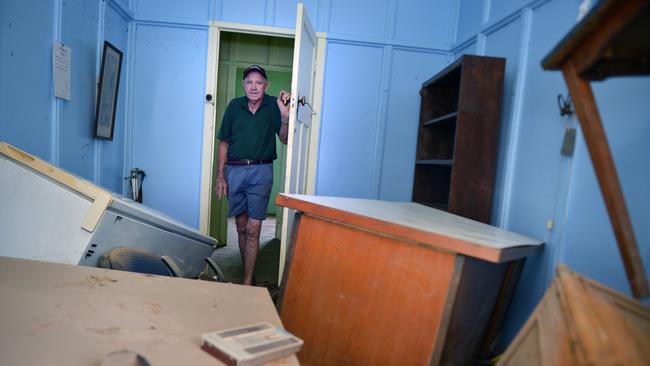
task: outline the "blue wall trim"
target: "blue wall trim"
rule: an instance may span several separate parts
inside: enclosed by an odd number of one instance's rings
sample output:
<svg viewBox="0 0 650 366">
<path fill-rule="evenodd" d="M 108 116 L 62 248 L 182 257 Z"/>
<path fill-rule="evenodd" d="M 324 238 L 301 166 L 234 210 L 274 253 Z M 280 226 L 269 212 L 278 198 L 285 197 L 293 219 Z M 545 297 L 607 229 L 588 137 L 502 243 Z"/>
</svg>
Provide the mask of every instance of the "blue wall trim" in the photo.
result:
<svg viewBox="0 0 650 366">
<path fill-rule="evenodd" d="M 128 21 L 131 21 L 135 19 L 135 14 L 130 10 L 132 9 L 124 8 L 122 4 L 114 0 L 104 0 L 107 5 L 109 6 L 117 13 L 123 18 Z"/>
<path fill-rule="evenodd" d="M 52 96 L 51 108 L 50 113 L 51 117 L 50 154 L 49 161 L 55 165 L 59 165 L 59 138 L 60 140 L 59 129 L 60 113 L 62 101 L 58 98 Z M 53 27 L 53 33 L 56 40 L 61 40 L 62 7 L 63 0 L 54 0 Z"/>
<path fill-rule="evenodd" d="M 383 52 L 380 82 L 380 98 L 377 107 L 377 127 L 374 139 L 374 148 L 372 159 L 373 163 L 371 172 L 370 189 L 370 198 L 378 199 L 380 189 L 385 141 L 386 137 L 387 117 L 388 101 L 390 86 L 390 75 L 392 67 L 392 62 L 393 46 L 385 46 Z"/>
<path fill-rule="evenodd" d="M 500 18 L 496 19 L 486 20 L 490 17 L 489 13 L 490 3 L 493 0 L 485 0 L 485 5 L 484 10 L 485 12 L 482 25 L 477 33 L 488 34 L 495 32 L 512 22 L 517 20 L 525 9 L 535 10 L 552 0 L 533 0 L 521 7 Z M 468 37 L 461 40 L 455 39 L 455 42 L 452 42 L 450 48 L 454 50 L 464 47 L 461 46 L 472 39 L 476 35 L 471 35 Z M 455 0 L 455 1 L 459 5 L 461 0 Z M 456 33 L 459 31 L 456 27 Z M 462 14 L 458 15 L 462 17 Z"/>
<path fill-rule="evenodd" d="M 451 52 L 455 54 L 455 53 L 472 45 L 477 43 L 477 38 L 479 37 L 479 33 L 474 35 L 461 42 L 454 44 L 452 48 L 451 47 Z"/>
<path fill-rule="evenodd" d="M 138 19 L 133 22 L 137 25 L 142 25 L 158 27 L 169 28 L 183 29 L 208 30 L 209 26 L 208 22 L 204 23 L 196 22 L 180 22 L 169 19 L 162 20 L 150 19 Z"/>
<path fill-rule="evenodd" d="M 498 208 L 495 209 L 496 217 L 493 216 L 493 220 L 498 227 L 508 228 L 510 212 L 510 203 L 512 195 L 512 189 L 514 177 L 512 172 L 515 168 L 515 161 L 518 151 L 518 145 L 519 131 L 522 120 L 522 106 L 524 101 L 526 84 L 526 78 L 527 74 L 524 66 L 528 64 L 528 59 L 532 18 L 532 10 L 528 9 L 523 12 L 523 33 L 520 45 L 519 62 L 517 69 L 516 85 L 514 89 L 514 93 L 515 97 L 513 103 L 511 116 L 505 116 L 501 120 L 513 122 L 505 136 L 507 141 L 501 141 L 501 146 L 505 145 L 507 149 L 504 155 L 505 167 L 502 168 L 503 186 L 499 191 L 502 192 L 502 199 Z M 512 20 L 505 24 L 510 24 L 515 20 Z M 491 33 L 497 30 L 495 28 Z"/>
<path fill-rule="evenodd" d="M 133 166 L 132 162 L 133 150 L 133 136 L 134 106 L 136 102 L 134 98 L 135 79 L 134 75 L 136 54 L 136 41 L 137 37 L 136 30 L 136 23 L 130 22 L 128 26 L 128 55 L 126 73 L 127 86 L 125 96 L 125 109 L 124 113 L 125 117 L 124 138 L 123 170 L 122 177 L 128 177 Z M 129 191 L 129 184 L 126 179 L 122 179 L 122 190 L 123 194 Z"/>
<path fill-rule="evenodd" d="M 409 44 L 393 42 L 380 42 L 377 40 L 371 40 L 366 38 L 354 37 L 341 37 L 341 35 L 335 35 L 331 36 L 328 33 L 327 38 L 327 44 L 341 44 L 364 47 L 390 47 L 395 50 L 404 50 L 427 53 L 434 53 L 442 55 L 447 55 L 451 53 L 447 49 L 439 48 L 433 48 L 425 47 L 420 44 Z"/>
<path fill-rule="evenodd" d="M 147 16 L 139 15 L 134 21 L 139 24 L 155 25 L 162 26 L 177 28 L 200 29 L 207 29 L 209 25 L 209 20 L 199 20 L 192 18 L 159 17 Z"/>
</svg>

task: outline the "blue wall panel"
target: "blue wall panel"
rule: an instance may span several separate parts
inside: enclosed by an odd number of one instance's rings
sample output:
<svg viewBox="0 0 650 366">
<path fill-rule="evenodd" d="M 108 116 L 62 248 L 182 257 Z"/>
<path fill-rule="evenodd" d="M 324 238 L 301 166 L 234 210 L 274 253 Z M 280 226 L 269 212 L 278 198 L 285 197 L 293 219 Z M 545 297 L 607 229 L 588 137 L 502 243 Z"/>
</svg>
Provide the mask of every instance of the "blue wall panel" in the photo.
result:
<svg viewBox="0 0 650 366">
<path fill-rule="evenodd" d="M 433 48 L 448 49 L 450 41 L 450 20 L 452 17 L 452 5 L 450 1 L 442 0 L 429 1 L 415 0 L 403 0 L 397 2 L 396 17 L 394 32 L 394 38 L 395 40 L 425 44 Z"/>
<path fill-rule="evenodd" d="M 418 128 L 420 101 L 419 91 L 422 83 L 441 70 L 447 65 L 446 54 L 422 52 L 398 49 L 393 52 L 392 67 L 388 100 L 385 137 L 381 170 L 379 193 L 379 199 L 394 201 L 410 201 L 412 194 L 415 156 Z"/>
<path fill-rule="evenodd" d="M 143 185 L 144 203 L 182 221 L 194 227 L 198 227 L 199 187 L 203 116 L 203 94 L 205 82 L 207 30 L 199 29 L 138 25 L 136 29 L 136 42 L 134 78 L 133 144 L 132 167 L 144 169 L 147 175 Z"/>
<path fill-rule="evenodd" d="M 295 28 L 296 23 L 297 5 L 299 2 L 303 3 L 312 22 L 313 26 L 317 28 L 319 11 L 318 13 L 319 0 L 275 0 L 274 17 L 274 25 L 279 27 L 290 28 Z M 319 31 L 322 29 L 316 29 Z"/>
<path fill-rule="evenodd" d="M 328 57 L 325 72 L 323 115 L 321 131 L 317 187 L 317 194 L 353 197 L 370 197 L 371 182 L 378 120 L 381 85 L 380 75 L 382 70 L 383 47 L 365 47 L 347 44 L 329 43 L 327 51 Z"/>
<path fill-rule="evenodd" d="M 97 44 L 99 4 L 95 2 L 64 1 L 63 5 L 61 38 L 63 43 L 70 47 L 72 51 L 71 80 L 72 101 L 62 101 L 59 125 L 59 141 L 60 145 L 59 160 L 59 165 L 63 168 L 90 180 L 94 179 L 95 157 L 94 123 L 95 113 L 95 99 L 97 80 Z"/>
<path fill-rule="evenodd" d="M 9 1 L 2 0 L 0 5 L 0 139 L 47 160 L 51 160 L 52 132 L 52 123 L 51 114 L 53 93 L 52 74 L 52 45 L 54 22 L 54 3 L 35 0 Z"/>
<path fill-rule="evenodd" d="M 331 9 L 329 31 L 336 34 L 345 34 L 366 37 L 383 38 L 386 30 L 387 16 L 389 9 L 388 0 L 365 1 L 332 0 Z"/>
<path fill-rule="evenodd" d="M 122 71 L 120 81 L 114 128 L 113 141 L 98 141 L 100 151 L 99 178 L 99 184 L 116 192 L 122 192 L 123 179 L 124 173 L 123 164 L 124 160 L 125 114 L 127 80 L 128 50 L 128 21 L 122 17 L 121 13 L 117 12 L 112 6 L 106 6 L 104 21 L 104 38 L 116 47 L 123 52 Z"/>
<path fill-rule="evenodd" d="M 221 20 L 228 22 L 252 24 L 256 24 L 260 25 L 265 24 L 266 5 L 266 1 L 262 0 L 221 0 L 221 13 L 222 17 Z"/>
<path fill-rule="evenodd" d="M 491 0 L 487 2 L 490 5 L 488 17 L 488 22 L 492 22 L 503 18 L 518 10 L 531 1 L 532 0 Z M 577 5 L 577 0 L 572 3 Z"/>
<path fill-rule="evenodd" d="M 500 213 L 499 209 L 504 198 L 503 195 L 510 193 L 503 189 L 507 178 L 506 173 L 506 156 L 511 138 L 514 139 L 518 136 L 511 135 L 511 130 L 516 127 L 516 121 L 513 121 L 512 115 L 516 100 L 516 90 L 519 67 L 519 61 L 523 22 L 520 17 L 492 33 L 487 35 L 485 54 L 489 56 L 502 57 L 506 59 L 505 75 L 503 89 L 500 127 L 499 146 L 497 157 L 497 172 L 495 184 L 495 192 L 493 202 L 493 208 L 492 221 L 497 222 Z"/>
<path fill-rule="evenodd" d="M 90 180 L 96 180 L 98 173 L 102 179 L 98 182 L 114 190 L 121 187 L 123 145 L 121 141 L 115 144 L 107 143 L 99 144 L 94 138 L 95 100 L 100 43 L 98 39 L 104 20 L 102 16 L 105 2 L 99 1 L 57 1 L 53 2 L 6 0 L 1 2 L 2 12 L 0 34 L 0 125 L 0 138 L 44 159 L 49 160 L 65 169 Z M 54 97 L 52 78 L 52 48 L 54 39 L 59 39 L 72 50 L 71 71 L 71 83 L 72 99 L 68 101 Z M 119 26 L 112 26 L 115 13 L 107 9 L 106 33 L 126 46 L 126 21 L 122 20 Z M 118 116 L 116 133 L 119 137 L 123 116 Z M 105 151 L 106 158 L 97 159 L 97 153 Z"/>
<path fill-rule="evenodd" d="M 459 14 L 457 27 L 456 42 L 462 42 L 480 31 L 482 22 L 484 10 L 484 1 L 478 0 L 457 0 L 460 2 L 459 9 Z"/>
<path fill-rule="evenodd" d="M 454 50 L 453 58 L 456 59 L 465 54 L 476 55 L 481 54 L 483 54 L 479 52 L 477 43 L 474 41 L 475 42 L 470 42 L 466 44 L 461 48 Z"/>
<path fill-rule="evenodd" d="M 136 0 L 136 18 L 157 19 L 161 18 L 167 20 L 190 21 L 202 21 L 207 24 L 210 15 L 209 11 L 212 0 L 195 0 L 173 1 L 143 0 Z"/>
<path fill-rule="evenodd" d="M 128 10 L 132 10 L 130 7 L 132 6 L 131 1 L 132 0 L 110 0 L 106 1 L 109 4 L 106 5 L 113 5 L 109 3 L 111 3 L 114 3 L 123 10 L 128 11 Z"/>
</svg>

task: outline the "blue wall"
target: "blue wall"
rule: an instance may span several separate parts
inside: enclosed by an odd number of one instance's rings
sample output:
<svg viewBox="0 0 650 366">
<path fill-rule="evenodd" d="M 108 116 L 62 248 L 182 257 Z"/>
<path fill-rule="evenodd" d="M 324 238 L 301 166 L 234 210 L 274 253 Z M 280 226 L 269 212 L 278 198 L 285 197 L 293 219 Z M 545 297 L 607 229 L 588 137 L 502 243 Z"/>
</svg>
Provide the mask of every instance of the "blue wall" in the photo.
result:
<svg viewBox="0 0 650 366">
<path fill-rule="evenodd" d="M 410 200 L 419 104 L 418 86 L 450 60 L 449 45 L 454 14 L 450 1 L 379 1 L 305 1 L 306 9 L 317 30 L 328 32 L 327 55 L 325 66 L 324 101 L 317 184 L 318 194 Z M 126 166 L 143 168 L 147 173 L 144 186 L 144 202 L 193 226 L 198 226 L 200 167 L 208 28 L 209 20 L 294 28 L 297 1 L 197 1 L 187 2 L 141 0 L 135 2 L 134 53 L 131 66 L 133 107 L 128 111 L 132 124 L 126 129 L 131 146 L 125 153 Z M 425 10 L 435 16 L 435 28 L 431 30 Z M 332 171 L 343 172 L 348 179 L 341 181 Z M 361 20 L 354 14 L 366 14 Z"/>
<path fill-rule="evenodd" d="M 73 1 L 65 0 L 49 1 L 27 0 L 19 1 L 3 0 L 0 4 L 0 103 L 0 138 L 20 148 L 115 191 L 122 192 L 124 149 L 123 142 L 126 72 L 122 74 L 116 121 L 115 138 L 113 142 L 104 142 L 94 139 L 95 98 L 97 78 L 102 47 L 105 38 L 127 54 L 127 40 L 128 14 L 113 1 Z M 52 68 L 52 49 L 54 39 L 61 42 L 72 49 L 71 74 L 71 85 L 72 97 L 70 101 L 53 97 Z"/>
<path fill-rule="evenodd" d="M 200 183 L 202 134 L 203 128 L 203 99 L 207 53 L 207 30 L 184 27 L 163 26 L 156 24 L 137 24 L 136 29 L 136 49 L 133 68 L 134 97 L 132 139 L 133 143 L 130 165 L 144 170 L 147 175 L 143 185 L 143 202 L 193 226 L 198 228 L 199 191 Z"/>
<path fill-rule="evenodd" d="M 498 0 L 486 1 L 458 0 L 459 18 L 456 39 L 452 47 L 455 57 L 467 53 L 506 57 L 507 61 L 496 194 L 493 215 L 495 224 L 508 229 L 545 240 L 546 246 L 542 253 L 528 260 L 506 323 L 506 333 L 501 345 L 507 344 L 531 312 L 552 280 L 556 265 L 563 262 L 578 272 L 628 294 L 630 290 L 591 161 L 579 128 L 575 151 L 573 157 L 565 157 L 560 154 L 565 125 L 559 114 L 556 99 L 558 94 L 566 95 L 567 89 L 560 72 L 542 71 L 541 60 L 576 22 L 580 1 L 555 0 L 551 1 Z M 650 156 L 650 145 L 641 140 L 650 136 L 650 106 L 647 102 L 650 91 L 650 78 L 618 78 L 592 84 L 608 136 L 645 266 L 650 264 L 650 228 L 643 223 L 650 221 L 650 168 L 643 157 Z M 569 122 L 578 125 L 573 116 Z"/>
<path fill-rule="evenodd" d="M 148 172 L 144 184 L 144 202 L 192 226 L 198 227 L 201 142 L 208 29 L 209 20 L 294 28 L 297 0 L 197 0 L 184 2 L 144 0 L 75 1 L 58 0 L 45 12 L 38 1 L 3 0 L 1 13 L 5 23 L 25 23 L 18 31 L 0 30 L 3 44 L 14 44 L 25 53 L 19 60 L 6 55 L 8 48 L 2 45 L 2 76 L 10 79 L 0 90 L 6 97 L 2 98 L 0 137 L 71 171 L 118 192 L 126 191 L 123 178 L 131 168 L 138 167 Z M 410 200 L 416 140 L 419 85 L 450 61 L 449 43 L 454 32 L 456 11 L 451 0 L 391 0 L 375 1 L 313 0 L 304 3 L 317 31 L 328 32 L 320 158 L 316 192 L 323 194 L 402 200 Z M 93 139 L 94 86 L 104 37 L 119 47 L 126 55 L 113 142 L 106 142 Z M 52 97 L 50 56 L 52 39 L 59 39 L 73 49 L 73 101 L 63 101 Z M 31 64 L 36 64 L 26 84 L 22 75 Z M 341 181 L 331 171 L 345 172 L 348 179 Z M 38 18 L 38 27 L 31 27 L 33 16 Z"/>
<path fill-rule="evenodd" d="M 52 41 L 55 37 L 53 33 L 55 25 L 55 12 L 58 11 L 53 2 L 31 1 L 4 1 L 0 3 L 0 138 L 51 161 L 58 151 L 53 148 L 57 127 L 53 112 L 54 102 L 52 88 Z"/>
<path fill-rule="evenodd" d="M 322 24 L 319 30 L 328 32 L 328 42 L 325 67 L 324 97 L 316 194 L 407 201 L 411 199 L 419 103 L 419 88 L 423 82 L 445 66 L 451 60 L 448 50 L 454 22 L 453 9 L 450 1 L 386 1 L 370 4 L 361 2 L 332 1 L 327 24 Z"/>
</svg>

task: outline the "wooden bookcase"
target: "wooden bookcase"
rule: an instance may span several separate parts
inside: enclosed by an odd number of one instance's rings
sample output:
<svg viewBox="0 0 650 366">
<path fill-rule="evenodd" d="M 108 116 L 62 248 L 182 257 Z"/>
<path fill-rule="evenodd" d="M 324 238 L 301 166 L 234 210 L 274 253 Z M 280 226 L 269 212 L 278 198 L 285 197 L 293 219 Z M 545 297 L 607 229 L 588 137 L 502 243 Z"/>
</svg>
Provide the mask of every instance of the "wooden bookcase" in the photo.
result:
<svg viewBox="0 0 650 366">
<path fill-rule="evenodd" d="M 496 166 L 495 161 L 498 144 L 499 126 L 505 59 L 490 57 L 465 55 L 423 84 L 421 90 L 421 105 L 412 201 L 486 223 L 490 221 L 492 195 Z"/>
</svg>

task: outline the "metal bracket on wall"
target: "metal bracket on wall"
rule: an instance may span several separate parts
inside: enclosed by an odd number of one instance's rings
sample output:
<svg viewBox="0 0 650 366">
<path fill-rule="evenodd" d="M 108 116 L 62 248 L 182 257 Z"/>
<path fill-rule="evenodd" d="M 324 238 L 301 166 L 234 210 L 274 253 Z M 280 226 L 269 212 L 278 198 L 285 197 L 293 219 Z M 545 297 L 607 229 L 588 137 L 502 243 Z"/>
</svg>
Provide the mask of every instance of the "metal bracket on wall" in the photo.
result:
<svg viewBox="0 0 650 366">
<path fill-rule="evenodd" d="M 560 116 L 564 119 L 565 131 L 561 149 L 561 155 L 566 156 L 572 156 L 575 148 L 576 130 L 572 117 L 574 113 L 571 102 L 571 96 L 568 92 L 566 99 L 562 94 L 558 94 L 557 99 L 558 106 L 560 111 Z"/>
</svg>

